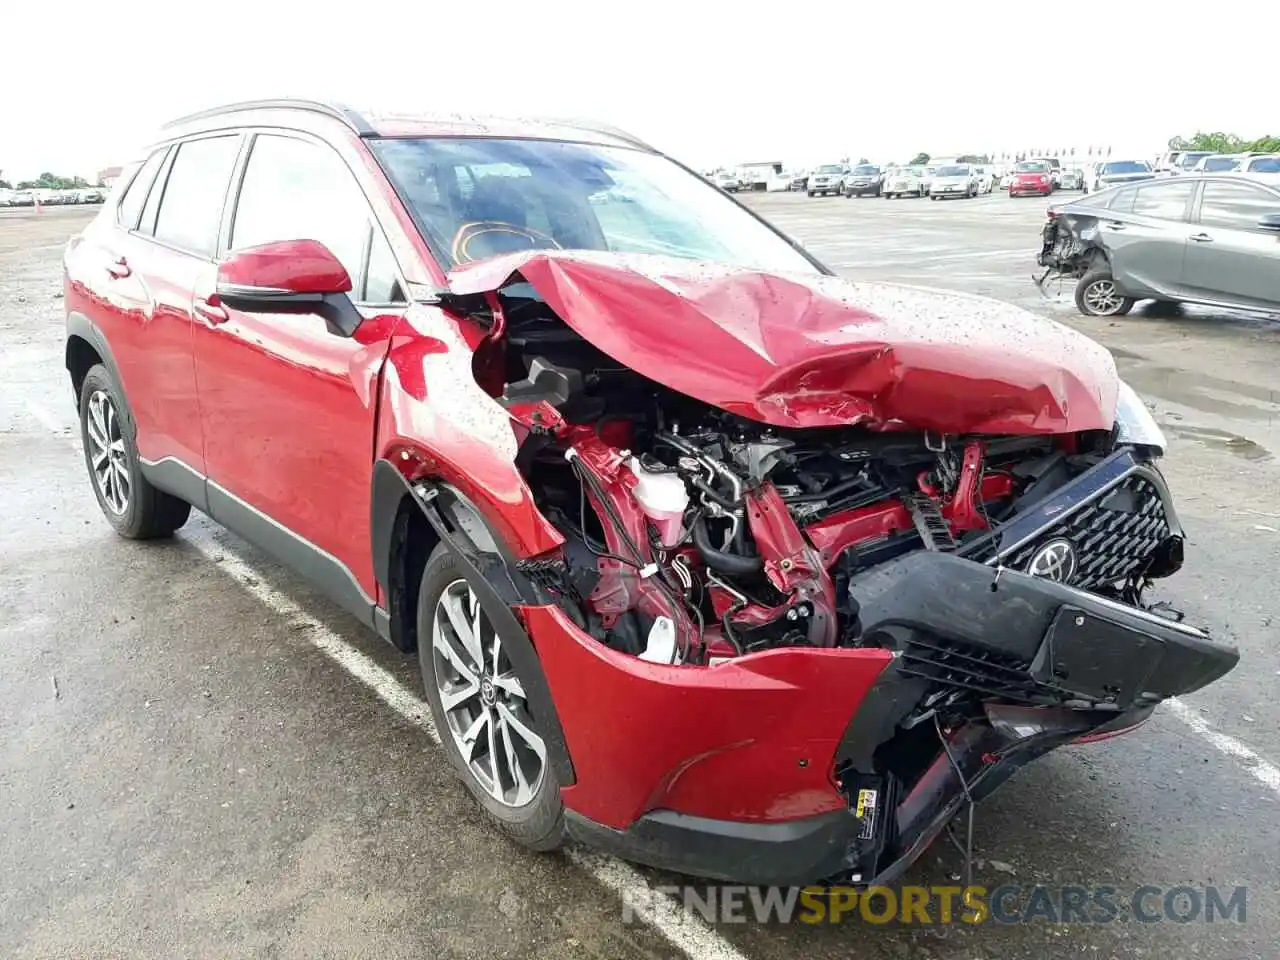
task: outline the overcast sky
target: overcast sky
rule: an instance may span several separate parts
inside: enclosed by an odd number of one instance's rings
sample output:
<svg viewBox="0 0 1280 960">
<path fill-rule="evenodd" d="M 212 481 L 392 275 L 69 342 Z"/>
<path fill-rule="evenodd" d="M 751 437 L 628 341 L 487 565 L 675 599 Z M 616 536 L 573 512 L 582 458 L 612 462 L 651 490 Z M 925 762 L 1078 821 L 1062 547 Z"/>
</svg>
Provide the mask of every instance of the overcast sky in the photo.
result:
<svg viewBox="0 0 1280 960">
<path fill-rule="evenodd" d="M 1276 110 L 1275 30 L 1241 28 L 1246 21 L 1261 22 L 1276 0 L 1231 3 L 1220 18 L 1199 7 L 1130 0 L 1027 3 L 920 0 L 913 4 L 822 4 L 648 0 L 642 3 L 565 0 L 397 3 L 380 0 L 279 10 L 268 0 L 221 0 L 212 6 L 121 0 L 106 4 L 66 0 L 56 5 L 25 4 L 6 13 L 0 60 L 0 166 L 8 180 L 33 177 L 41 170 L 89 175 L 104 166 L 129 160 L 164 120 L 218 102 L 276 95 L 316 96 L 398 110 L 588 116 L 623 126 L 697 168 L 759 160 L 805 165 L 846 156 L 902 161 L 919 150 L 941 154 L 1112 144 L 1116 152 L 1150 156 L 1175 134 L 1220 128 L 1247 136 L 1280 133 Z"/>
</svg>

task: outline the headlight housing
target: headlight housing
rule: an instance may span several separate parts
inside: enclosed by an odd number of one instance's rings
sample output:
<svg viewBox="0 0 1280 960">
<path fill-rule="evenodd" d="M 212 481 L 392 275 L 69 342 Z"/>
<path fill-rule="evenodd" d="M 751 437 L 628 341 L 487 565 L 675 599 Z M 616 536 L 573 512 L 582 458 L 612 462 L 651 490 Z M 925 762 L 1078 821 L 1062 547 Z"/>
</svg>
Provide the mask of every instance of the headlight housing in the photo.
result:
<svg viewBox="0 0 1280 960">
<path fill-rule="evenodd" d="M 1116 416 L 1116 433 L 1118 442 L 1148 446 L 1157 448 L 1162 454 L 1167 446 L 1166 438 L 1143 401 L 1127 383 L 1121 381 L 1118 393 Z"/>
</svg>

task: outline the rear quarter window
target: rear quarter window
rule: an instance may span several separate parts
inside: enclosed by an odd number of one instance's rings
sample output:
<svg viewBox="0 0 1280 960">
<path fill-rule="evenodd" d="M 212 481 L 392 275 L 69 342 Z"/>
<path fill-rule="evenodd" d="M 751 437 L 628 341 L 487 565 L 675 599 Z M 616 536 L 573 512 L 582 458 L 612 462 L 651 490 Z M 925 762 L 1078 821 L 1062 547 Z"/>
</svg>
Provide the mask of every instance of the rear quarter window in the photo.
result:
<svg viewBox="0 0 1280 960">
<path fill-rule="evenodd" d="M 117 222 L 127 230 L 135 229 L 151 186 L 167 152 L 167 147 L 154 151 L 143 163 L 125 189 L 117 209 Z"/>
</svg>

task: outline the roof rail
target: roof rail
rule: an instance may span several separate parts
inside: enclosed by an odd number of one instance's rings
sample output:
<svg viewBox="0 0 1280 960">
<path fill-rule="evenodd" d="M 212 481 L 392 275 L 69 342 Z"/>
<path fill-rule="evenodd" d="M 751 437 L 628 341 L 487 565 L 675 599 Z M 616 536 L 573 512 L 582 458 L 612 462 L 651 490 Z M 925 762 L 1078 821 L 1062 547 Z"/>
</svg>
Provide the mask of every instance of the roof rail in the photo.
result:
<svg viewBox="0 0 1280 960">
<path fill-rule="evenodd" d="M 208 109 L 177 118 L 162 125 L 161 129 L 168 129 L 181 124 L 231 113 L 251 110 L 272 109 L 290 109 L 307 111 L 328 116 L 343 123 L 359 136 L 363 137 L 376 135 L 376 131 L 358 112 L 341 104 L 303 99 L 287 98 L 278 98 L 237 102 Z"/>
<path fill-rule="evenodd" d="M 545 123 L 570 127 L 618 139 L 649 152 L 657 153 L 656 148 L 632 134 L 615 126 L 594 121 L 573 118 L 553 117 L 539 118 Z"/>
</svg>

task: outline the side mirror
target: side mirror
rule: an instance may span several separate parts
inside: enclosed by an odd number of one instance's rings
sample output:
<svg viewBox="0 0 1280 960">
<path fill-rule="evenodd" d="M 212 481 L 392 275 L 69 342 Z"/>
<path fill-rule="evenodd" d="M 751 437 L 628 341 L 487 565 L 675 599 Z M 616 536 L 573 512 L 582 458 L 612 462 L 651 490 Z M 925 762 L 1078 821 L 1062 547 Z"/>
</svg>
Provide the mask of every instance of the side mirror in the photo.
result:
<svg viewBox="0 0 1280 960">
<path fill-rule="evenodd" d="M 1264 214 L 1258 221 L 1258 227 L 1266 230 L 1280 232 L 1280 213 Z"/>
<path fill-rule="evenodd" d="M 233 309 L 256 313 L 316 314 L 324 318 L 331 333 L 350 338 L 363 320 L 348 295 L 353 284 L 345 267 L 327 247 L 315 240 L 290 240 L 270 243 L 235 251 L 219 265 L 216 287 L 217 296 L 224 305 Z"/>
</svg>

